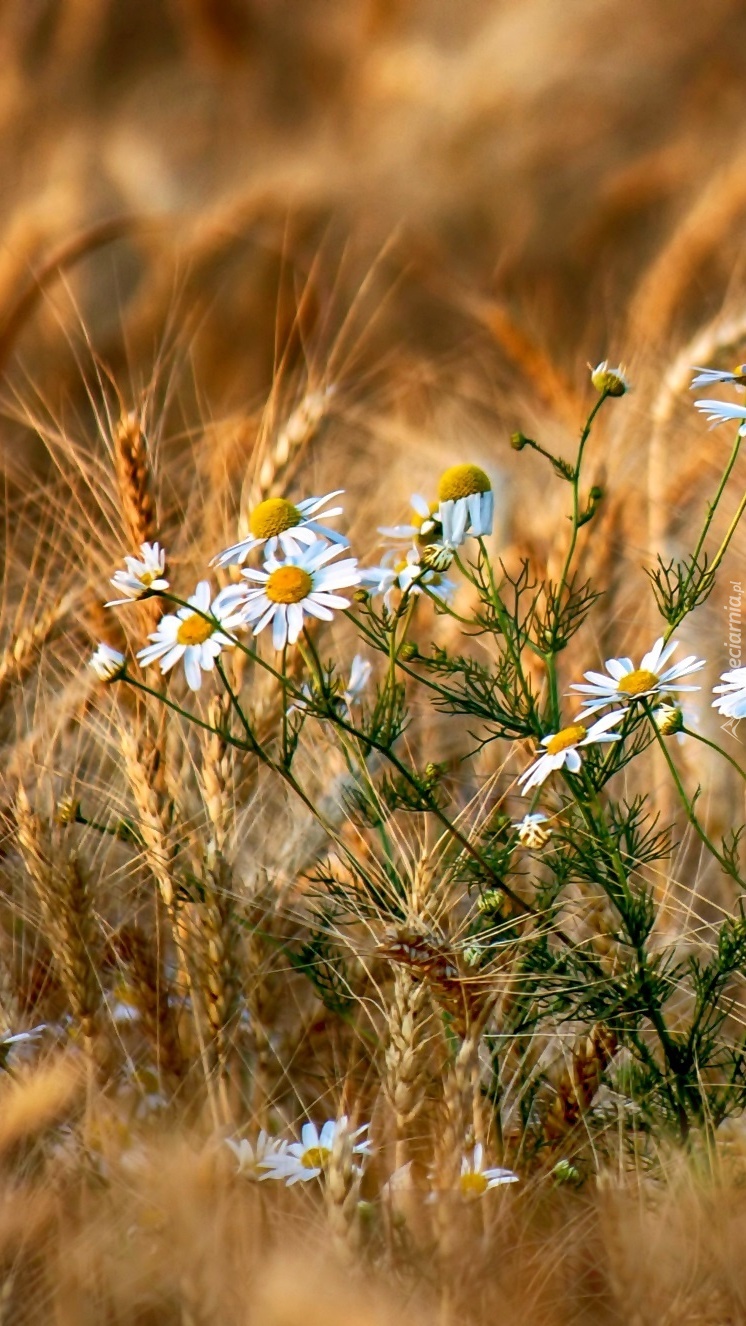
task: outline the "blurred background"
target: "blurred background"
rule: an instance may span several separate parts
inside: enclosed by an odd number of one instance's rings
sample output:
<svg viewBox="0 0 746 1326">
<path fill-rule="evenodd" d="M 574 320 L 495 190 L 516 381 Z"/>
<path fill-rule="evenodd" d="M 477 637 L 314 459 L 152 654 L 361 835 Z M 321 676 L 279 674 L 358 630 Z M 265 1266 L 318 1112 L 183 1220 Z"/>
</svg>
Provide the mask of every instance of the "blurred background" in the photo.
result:
<svg viewBox="0 0 746 1326">
<path fill-rule="evenodd" d="M 7 0 L 0 11 L 0 349 L 6 371 L 11 355 L 52 400 L 69 388 L 62 361 L 72 362 L 80 332 L 111 370 L 145 382 L 156 358 L 178 341 L 188 352 L 204 412 L 253 406 L 269 392 L 277 367 L 307 369 L 373 390 L 397 376 L 398 394 L 420 393 L 469 368 L 473 394 L 487 394 L 511 371 L 544 353 L 558 375 L 537 384 L 561 411 L 563 378 L 576 380 L 580 364 L 606 354 L 629 359 L 647 342 L 658 361 L 702 318 L 716 311 L 741 277 L 745 189 L 746 13 L 738 0 L 459 0 L 143 0 Z M 675 233 L 679 244 L 675 280 L 655 264 Z"/>
</svg>

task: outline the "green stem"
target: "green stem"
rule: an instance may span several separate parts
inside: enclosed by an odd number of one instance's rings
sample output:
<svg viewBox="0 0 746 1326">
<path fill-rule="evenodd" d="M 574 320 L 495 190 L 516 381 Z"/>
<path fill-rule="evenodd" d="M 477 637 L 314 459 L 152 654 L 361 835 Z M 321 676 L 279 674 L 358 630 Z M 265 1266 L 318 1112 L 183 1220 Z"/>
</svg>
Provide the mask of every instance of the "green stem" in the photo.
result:
<svg viewBox="0 0 746 1326">
<path fill-rule="evenodd" d="M 710 740 L 699 733 L 687 728 L 686 726 L 682 726 L 681 732 L 715 751 L 725 759 L 734 769 L 740 777 L 746 781 L 746 770 L 732 757 L 722 748 L 715 742 Z"/>
<path fill-rule="evenodd" d="M 584 450 L 596 417 L 608 396 L 608 392 L 603 392 L 595 404 L 588 417 L 581 436 L 572 481 L 572 495 L 573 505 L 571 537 L 554 600 L 555 608 L 555 614 L 559 612 L 563 592 L 566 587 L 567 579 L 575 551 L 580 523 L 580 510 L 579 487 Z"/>
<path fill-rule="evenodd" d="M 664 738 L 655 725 L 649 704 L 645 702 L 645 708 L 654 729 L 657 741 L 662 751 L 686 814 L 688 820 L 703 843 L 718 861 L 725 872 L 737 881 L 741 887 L 746 887 L 743 881 L 719 850 L 715 846 L 702 826 L 687 795 L 680 777 L 671 757 Z"/>
</svg>

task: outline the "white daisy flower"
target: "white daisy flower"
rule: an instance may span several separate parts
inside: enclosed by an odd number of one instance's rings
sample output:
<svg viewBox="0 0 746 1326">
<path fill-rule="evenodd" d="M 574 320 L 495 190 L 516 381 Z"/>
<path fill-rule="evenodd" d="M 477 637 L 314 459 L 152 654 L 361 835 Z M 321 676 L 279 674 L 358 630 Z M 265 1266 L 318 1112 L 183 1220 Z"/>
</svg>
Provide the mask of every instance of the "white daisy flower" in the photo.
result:
<svg viewBox="0 0 746 1326">
<path fill-rule="evenodd" d="M 433 536 L 437 536 L 441 529 L 438 517 L 438 503 L 428 503 L 426 499 L 418 494 L 413 494 L 410 500 L 413 516 L 412 521 L 408 524 L 401 524 L 393 526 L 379 527 L 379 532 L 388 538 L 410 542 L 414 540 L 426 542 Z"/>
<path fill-rule="evenodd" d="M 519 1176 L 509 1169 L 497 1167 L 484 1168 L 484 1152 L 482 1144 L 477 1142 L 471 1156 L 463 1155 L 458 1183 L 460 1196 L 466 1201 L 476 1200 L 483 1196 L 488 1190 L 520 1181 Z"/>
<path fill-rule="evenodd" d="M 264 545 L 267 557 L 274 557 L 279 549 L 287 557 L 296 557 L 319 539 L 325 539 L 342 547 L 349 547 L 349 541 L 341 534 L 314 519 L 318 514 L 325 520 L 341 515 L 344 508 L 339 506 L 324 510 L 327 503 L 345 491 L 337 490 L 320 497 L 312 497 L 295 504 L 282 497 L 270 497 L 259 504 L 249 515 L 249 537 L 229 547 L 212 560 L 214 565 L 242 564 L 253 550 Z"/>
<path fill-rule="evenodd" d="M 576 722 L 554 734 L 549 734 L 542 739 L 541 744 L 546 749 L 521 776 L 517 781 L 524 795 L 534 787 L 542 784 L 551 773 L 565 767 L 572 773 L 578 773 L 581 767 L 581 759 L 577 750 L 592 744 L 605 743 L 621 739 L 619 735 L 608 730 L 622 720 L 625 711 L 616 711 L 604 716 L 587 729 L 583 724 Z"/>
<path fill-rule="evenodd" d="M 231 1138 L 225 1139 L 225 1143 L 232 1152 L 237 1162 L 237 1175 L 259 1181 L 273 1176 L 271 1172 L 271 1167 L 275 1160 L 287 1151 L 287 1142 L 272 1138 L 262 1129 L 259 1133 L 255 1146 L 246 1138 L 235 1140 Z"/>
<path fill-rule="evenodd" d="M 742 436 L 746 431 L 746 405 L 739 405 L 712 399 L 702 399 L 694 402 L 695 408 L 706 415 L 707 420 L 713 428 L 725 422 L 738 422 L 740 426 L 738 431 Z"/>
<path fill-rule="evenodd" d="M 280 1154 L 268 1158 L 269 1177 L 285 1180 L 286 1186 L 291 1186 L 298 1182 L 305 1182 L 320 1176 L 328 1164 L 338 1130 L 347 1128 L 347 1117 L 343 1116 L 338 1120 L 327 1120 L 320 1131 L 314 1123 L 309 1122 L 303 1125 L 300 1142 L 292 1143 Z M 363 1136 L 370 1126 L 366 1124 L 351 1133 L 353 1155 L 366 1156 L 370 1154 L 370 1142 Z"/>
<path fill-rule="evenodd" d="M 746 365 L 740 365 L 732 372 L 693 366 L 697 375 L 692 381 L 690 389 L 694 390 L 703 387 L 708 387 L 718 383 L 727 383 L 742 387 L 746 386 Z"/>
<path fill-rule="evenodd" d="M 746 716 L 746 667 L 728 670 L 720 676 L 720 681 L 726 684 L 713 687 L 713 693 L 717 698 L 713 700 L 712 705 L 723 717 L 740 720 Z"/>
<path fill-rule="evenodd" d="M 489 478 L 481 468 L 473 464 L 458 464 L 448 468 L 440 477 L 438 488 L 439 505 L 437 516 L 441 524 L 443 541 L 447 547 L 456 548 L 463 543 L 468 534 L 477 537 L 491 534 L 494 520 L 494 496 Z"/>
<path fill-rule="evenodd" d="M 421 551 L 412 547 L 404 557 L 394 554 L 384 556 L 381 566 L 361 569 L 361 584 L 374 595 L 382 594 L 387 608 L 391 610 L 395 591 L 405 597 L 409 594 L 421 594 L 424 586 L 431 593 L 445 602 L 449 601 L 455 590 L 455 584 L 437 569 L 424 563 Z"/>
<path fill-rule="evenodd" d="M 256 636 L 269 624 L 273 623 L 273 645 L 276 651 L 296 642 L 303 627 L 304 615 L 309 615 L 324 621 L 332 621 L 334 609 L 346 609 L 350 601 L 334 591 L 357 586 L 361 579 L 356 558 L 347 558 L 333 566 L 326 565 L 342 551 L 340 547 L 316 541 L 304 551 L 288 556 L 281 562 L 272 557 L 267 557 L 263 570 L 246 569 L 241 573 L 245 579 L 256 584 L 241 589 L 240 610 L 242 619 L 251 625 Z"/>
<path fill-rule="evenodd" d="M 591 370 L 591 383 L 599 393 L 617 397 L 621 396 L 630 390 L 630 384 L 626 376 L 626 366 L 611 367 L 608 361 L 604 360 Z"/>
<path fill-rule="evenodd" d="M 166 554 L 157 542 L 152 544 L 146 542 L 141 545 L 141 559 L 130 556 L 125 556 L 126 571 L 117 571 L 110 582 L 116 590 L 123 593 L 125 597 L 108 602 L 104 606 L 109 607 L 122 605 L 169 588 L 169 581 L 164 578 Z"/>
<path fill-rule="evenodd" d="M 115 649 L 104 643 L 100 643 L 90 660 L 90 665 L 100 679 L 105 682 L 111 682 L 119 678 L 124 671 L 126 661 L 124 655 Z"/>
<path fill-rule="evenodd" d="M 524 816 L 520 821 L 515 822 L 511 825 L 517 831 L 520 844 L 529 849 L 538 849 L 544 846 L 551 836 L 551 830 L 542 827 L 548 820 L 548 816 L 542 812 L 535 812 Z"/>
<path fill-rule="evenodd" d="M 706 662 L 690 655 L 671 667 L 665 668 L 665 664 L 679 645 L 674 640 L 666 644 L 661 636 L 643 657 L 638 669 L 628 657 L 607 660 L 605 664 L 608 676 L 591 670 L 583 674 L 589 684 L 572 684 L 570 690 L 583 695 L 585 707 L 577 716 L 580 721 L 608 705 L 624 701 L 630 702 L 669 692 L 698 691 L 700 687 L 680 684 L 678 679 L 703 668 Z"/>
<path fill-rule="evenodd" d="M 158 660 L 163 675 L 183 658 L 186 683 L 192 691 L 200 690 L 202 681 L 202 671 L 212 671 L 216 659 L 225 647 L 233 647 L 234 641 L 224 632 L 242 625 L 241 615 L 236 613 L 237 587 L 232 586 L 222 592 L 211 602 L 211 589 L 208 581 L 200 581 L 194 595 L 176 613 L 163 616 L 156 630 L 148 636 L 152 643 L 139 651 L 137 657 L 144 668 Z"/>
</svg>

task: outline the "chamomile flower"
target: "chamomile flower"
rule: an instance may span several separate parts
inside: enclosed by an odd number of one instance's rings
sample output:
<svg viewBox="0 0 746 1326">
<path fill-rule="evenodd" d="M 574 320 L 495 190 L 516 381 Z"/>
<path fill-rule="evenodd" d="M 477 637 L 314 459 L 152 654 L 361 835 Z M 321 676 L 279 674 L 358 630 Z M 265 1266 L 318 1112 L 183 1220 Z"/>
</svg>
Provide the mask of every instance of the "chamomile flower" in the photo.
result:
<svg viewBox="0 0 746 1326">
<path fill-rule="evenodd" d="M 693 379 L 691 385 L 692 390 L 713 385 L 719 383 L 727 383 L 742 388 L 746 385 L 746 365 L 738 365 L 735 370 L 731 372 L 694 366 L 694 370 L 697 375 Z"/>
<path fill-rule="evenodd" d="M 361 570 L 361 584 L 374 595 L 382 594 L 386 607 L 390 610 L 397 590 L 404 598 L 409 594 L 421 594 L 424 588 L 447 603 L 455 590 L 454 583 L 441 574 L 440 570 L 423 560 L 423 554 L 416 548 L 411 548 L 404 557 L 394 553 L 385 555 L 380 566 Z"/>
<path fill-rule="evenodd" d="M 284 1180 L 287 1187 L 299 1182 L 305 1182 L 321 1176 L 328 1164 L 338 1131 L 347 1128 L 347 1117 L 343 1116 L 338 1120 L 327 1120 L 320 1131 L 312 1121 L 304 1124 L 301 1131 L 301 1141 L 289 1144 L 283 1152 L 267 1159 L 270 1177 Z M 370 1154 L 370 1143 L 364 1136 L 370 1126 L 366 1124 L 351 1133 L 353 1155 L 366 1156 Z"/>
<path fill-rule="evenodd" d="M 625 366 L 611 367 L 608 361 L 604 360 L 591 370 L 591 383 L 600 394 L 618 397 L 630 390 L 630 384 L 626 376 Z"/>
<path fill-rule="evenodd" d="M 702 399 L 694 402 L 696 408 L 705 415 L 712 428 L 716 427 L 725 422 L 739 422 L 739 432 L 742 436 L 746 431 L 746 405 L 739 405 L 712 399 Z"/>
<path fill-rule="evenodd" d="M 100 643 L 90 660 L 90 665 L 101 681 L 110 682 L 118 679 L 124 672 L 126 660 L 124 655 L 115 649 L 104 643 Z"/>
<path fill-rule="evenodd" d="M 224 631 L 234 629 L 242 624 L 241 616 L 236 613 L 237 587 L 232 586 L 220 593 L 212 602 L 209 581 L 200 581 L 194 595 L 176 613 L 163 616 L 156 630 L 148 636 L 152 643 L 139 651 L 137 657 L 143 667 L 159 661 L 162 675 L 166 673 L 183 658 L 186 683 L 193 692 L 201 689 L 202 671 L 212 671 L 216 660 L 224 648 L 232 646 L 234 642 Z"/>
<path fill-rule="evenodd" d="M 652 719 L 655 726 L 662 736 L 676 736 L 679 744 L 686 740 L 686 735 L 682 730 L 686 722 L 686 718 L 682 709 L 673 696 L 664 696 L 652 711 Z"/>
<path fill-rule="evenodd" d="M 237 1162 L 237 1175 L 259 1181 L 271 1177 L 271 1167 L 275 1160 L 287 1151 L 287 1142 L 271 1138 L 265 1131 L 261 1129 L 254 1147 L 246 1137 L 236 1140 L 229 1138 L 225 1139 L 225 1143 L 232 1152 Z"/>
<path fill-rule="evenodd" d="M 468 535 L 478 537 L 491 534 L 494 520 L 494 496 L 489 478 L 484 470 L 473 463 L 452 465 L 441 475 L 438 486 L 439 505 L 437 515 L 441 525 L 443 542 L 449 548 L 458 548 Z"/>
<path fill-rule="evenodd" d="M 713 700 L 712 705 L 722 716 L 732 719 L 741 719 L 746 717 L 746 666 L 729 670 L 722 674 L 719 680 L 725 684 L 713 687 L 713 693 L 717 698 Z"/>
<path fill-rule="evenodd" d="M 520 844 L 529 849 L 538 849 L 544 846 L 551 836 L 551 830 L 543 827 L 548 820 L 548 816 L 542 812 L 536 812 L 525 815 L 520 821 L 514 822 L 511 826 L 517 831 Z"/>
<path fill-rule="evenodd" d="M 249 518 L 249 536 L 226 549 L 213 559 L 213 564 L 220 566 L 231 564 L 242 565 L 253 550 L 264 545 L 267 557 L 274 557 L 279 550 L 287 557 L 295 557 L 318 540 L 324 539 L 343 547 L 348 546 L 348 540 L 338 532 L 317 521 L 314 517 L 321 516 L 325 520 L 339 516 L 344 509 L 340 506 L 324 509 L 329 501 L 342 494 L 344 490 L 337 490 L 320 497 L 311 497 L 295 504 L 282 497 L 269 497 L 252 509 Z"/>
<path fill-rule="evenodd" d="M 458 1183 L 459 1192 L 463 1200 L 468 1201 L 478 1200 L 489 1190 L 519 1181 L 519 1176 L 511 1170 L 499 1167 L 484 1168 L 484 1152 L 482 1144 L 477 1142 L 471 1155 L 463 1155 Z"/>
<path fill-rule="evenodd" d="M 671 667 L 664 666 L 678 646 L 674 640 L 666 644 L 661 636 L 643 657 L 639 667 L 628 657 L 607 660 L 605 664 L 608 675 L 590 671 L 583 674 L 589 684 L 571 684 L 571 690 L 583 696 L 585 708 L 577 715 L 581 720 L 609 705 L 624 701 L 629 703 L 665 693 L 700 690 L 699 686 L 681 685 L 679 678 L 698 671 L 705 666 L 705 661 L 690 655 Z"/>
<path fill-rule="evenodd" d="M 418 494 L 413 494 L 410 499 L 410 505 L 413 512 L 411 523 L 392 526 L 380 527 L 379 532 L 388 538 L 410 542 L 414 540 L 424 544 L 437 537 L 441 530 L 440 522 L 438 518 L 438 503 L 428 503 L 426 499 Z"/>
<path fill-rule="evenodd" d="M 606 743 L 619 740 L 621 736 L 608 730 L 622 720 L 625 712 L 620 710 L 605 715 L 587 729 L 582 723 L 576 722 L 554 734 L 549 734 L 542 739 L 541 744 L 545 749 L 518 779 L 518 785 L 523 784 L 522 791 L 525 795 L 534 787 L 542 784 L 554 772 L 565 767 L 572 773 L 579 773 L 582 761 L 577 751 L 592 744 Z"/>
<path fill-rule="evenodd" d="M 335 591 L 357 586 L 361 579 L 356 558 L 347 558 L 333 566 L 327 564 L 341 552 L 341 547 L 315 541 L 311 546 L 280 561 L 273 557 L 267 557 L 263 570 L 245 569 L 242 574 L 246 581 L 255 582 L 241 590 L 240 610 L 243 620 L 251 625 L 256 636 L 271 622 L 273 645 L 277 651 L 298 640 L 306 614 L 325 621 L 333 620 L 333 610 L 348 608 L 350 602 Z"/>
<path fill-rule="evenodd" d="M 128 603 L 169 588 L 169 581 L 164 578 L 166 554 L 157 542 L 151 544 L 146 542 L 141 545 L 140 550 L 142 555 L 140 559 L 130 556 L 125 556 L 126 571 L 117 571 L 110 582 L 118 592 L 123 593 L 125 597 L 108 602 L 105 606 L 112 607 Z"/>
</svg>

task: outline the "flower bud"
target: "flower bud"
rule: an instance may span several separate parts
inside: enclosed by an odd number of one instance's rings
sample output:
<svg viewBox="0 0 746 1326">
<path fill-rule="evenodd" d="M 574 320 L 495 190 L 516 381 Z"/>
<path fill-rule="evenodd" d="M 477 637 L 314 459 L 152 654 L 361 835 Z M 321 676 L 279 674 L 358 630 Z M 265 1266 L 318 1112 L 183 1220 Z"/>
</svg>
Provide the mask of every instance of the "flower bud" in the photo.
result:
<svg viewBox="0 0 746 1326">
<path fill-rule="evenodd" d="M 598 364 L 596 368 L 591 371 L 591 382 L 599 394 L 617 397 L 624 395 L 629 389 L 629 383 L 626 378 L 623 366 L 612 368 L 606 360 Z"/>
</svg>

